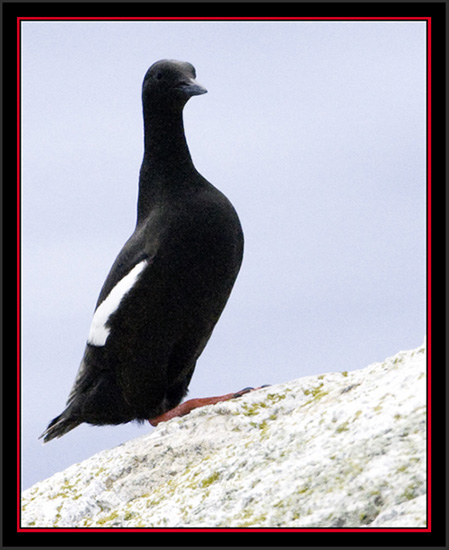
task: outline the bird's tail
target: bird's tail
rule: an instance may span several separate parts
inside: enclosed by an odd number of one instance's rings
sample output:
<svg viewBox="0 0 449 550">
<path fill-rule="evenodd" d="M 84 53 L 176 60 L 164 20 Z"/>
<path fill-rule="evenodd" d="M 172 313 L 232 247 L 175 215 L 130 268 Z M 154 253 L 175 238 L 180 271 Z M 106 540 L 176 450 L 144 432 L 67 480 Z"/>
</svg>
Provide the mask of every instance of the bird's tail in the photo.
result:
<svg viewBox="0 0 449 550">
<path fill-rule="evenodd" d="M 58 438 L 70 431 L 79 425 L 81 421 L 75 418 L 70 415 L 69 409 L 66 409 L 63 413 L 52 420 L 49 424 L 47 428 L 39 437 L 39 439 L 42 439 L 45 444 L 55 438 Z"/>
</svg>

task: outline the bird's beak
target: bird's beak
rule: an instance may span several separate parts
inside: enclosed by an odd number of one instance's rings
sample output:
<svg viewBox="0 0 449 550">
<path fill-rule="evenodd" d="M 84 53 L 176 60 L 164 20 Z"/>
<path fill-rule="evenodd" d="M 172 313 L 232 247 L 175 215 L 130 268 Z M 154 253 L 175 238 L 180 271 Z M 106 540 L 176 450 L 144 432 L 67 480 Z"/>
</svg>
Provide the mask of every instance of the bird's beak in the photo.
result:
<svg viewBox="0 0 449 550">
<path fill-rule="evenodd" d="M 192 78 L 178 85 L 177 88 L 181 90 L 189 97 L 196 95 L 200 95 L 206 93 L 207 93 L 207 89 L 196 81 L 196 80 Z"/>
</svg>

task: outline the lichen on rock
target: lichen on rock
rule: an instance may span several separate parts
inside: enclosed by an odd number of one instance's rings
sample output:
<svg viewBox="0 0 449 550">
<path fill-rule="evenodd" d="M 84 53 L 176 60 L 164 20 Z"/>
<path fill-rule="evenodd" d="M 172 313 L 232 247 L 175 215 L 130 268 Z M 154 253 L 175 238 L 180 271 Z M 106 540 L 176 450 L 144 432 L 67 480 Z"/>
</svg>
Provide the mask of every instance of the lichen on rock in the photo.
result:
<svg viewBox="0 0 449 550">
<path fill-rule="evenodd" d="M 245 394 L 240 398 L 195 410 L 187 416 L 160 424 L 153 432 L 96 455 L 57 474 L 22 492 L 22 527 L 235 527 L 426 527 L 426 354 L 424 345 L 356 371 L 312 376 Z"/>
</svg>

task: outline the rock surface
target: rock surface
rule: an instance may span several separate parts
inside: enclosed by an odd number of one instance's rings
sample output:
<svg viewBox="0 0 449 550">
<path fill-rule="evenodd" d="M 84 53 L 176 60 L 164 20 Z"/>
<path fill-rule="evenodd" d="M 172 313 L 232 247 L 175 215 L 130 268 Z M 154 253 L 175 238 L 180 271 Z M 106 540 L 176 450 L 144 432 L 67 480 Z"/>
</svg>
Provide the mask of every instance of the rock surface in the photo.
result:
<svg viewBox="0 0 449 550">
<path fill-rule="evenodd" d="M 161 424 L 151 433 L 100 453 L 45 480 L 24 491 L 22 501 L 22 527 L 406 527 L 426 527 L 426 351 L 424 345 L 415 350 L 404 352 L 358 371 L 312 376 L 256 391 L 237 399 L 193 411 L 190 415 Z"/>
</svg>

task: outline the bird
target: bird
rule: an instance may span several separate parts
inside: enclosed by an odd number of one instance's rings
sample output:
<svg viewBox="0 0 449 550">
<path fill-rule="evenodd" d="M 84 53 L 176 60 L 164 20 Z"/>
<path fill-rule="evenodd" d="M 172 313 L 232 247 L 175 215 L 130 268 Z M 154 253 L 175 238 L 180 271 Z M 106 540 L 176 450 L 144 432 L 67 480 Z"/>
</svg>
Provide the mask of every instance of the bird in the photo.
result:
<svg viewBox="0 0 449 550">
<path fill-rule="evenodd" d="M 229 298 L 242 263 L 244 239 L 241 223 L 234 207 L 225 195 L 202 176 L 194 166 L 184 132 L 183 111 L 188 99 L 208 92 L 196 79 L 196 70 L 190 62 L 164 59 L 153 63 L 145 74 L 142 87 L 144 150 L 139 176 L 136 226 L 114 262 L 100 292 L 95 308 L 83 356 L 63 412 L 51 421 L 40 437 L 45 442 L 60 437 L 83 423 L 99 426 L 148 421 L 154 426 L 175 416 L 183 416 L 196 407 L 238 397 L 255 388 L 246 388 L 237 392 L 214 397 L 193 399 L 183 402 L 196 365 Z"/>
</svg>

